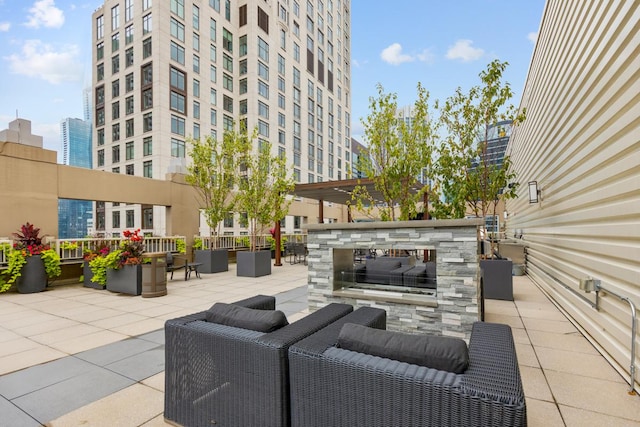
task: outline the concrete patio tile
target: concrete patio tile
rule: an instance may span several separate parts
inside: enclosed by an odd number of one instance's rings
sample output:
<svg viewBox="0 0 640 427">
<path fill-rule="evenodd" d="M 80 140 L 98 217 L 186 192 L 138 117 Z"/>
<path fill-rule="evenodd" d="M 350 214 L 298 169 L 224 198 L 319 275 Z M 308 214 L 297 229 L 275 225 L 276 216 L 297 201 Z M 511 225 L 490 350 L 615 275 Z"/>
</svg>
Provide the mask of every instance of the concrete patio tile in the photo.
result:
<svg viewBox="0 0 640 427">
<path fill-rule="evenodd" d="M 516 307 L 513 301 L 494 300 L 490 299 L 485 299 L 485 313 L 489 312 L 495 314 L 513 316 L 518 316 L 518 312 Z"/>
<path fill-rule="evenodd" d="M 152 318 L 146 318 L 142 320 L 137 322 L 111 328 L 112 331 L 131 336 L 135 336 L 151 332 L 164 327 L 164 320 L 160 319 Z"/>
<path fill-rule="evenodd" d="M 547 332 L 542 331 L 528 330 L 529 338 L 534 346 L 546 347 L 582 353 L 597 355 L 599 354 L 593 346 L 579 333 L 570 333 L 566 334 Z"/>
<path fill-rule="evenodd" d="M 599 354 L 589 354 L 544 347 L 538 347 L 536 351 L 540 364 L 543 369 L 563 372 L 583 376 L 596 378 L 623 383 L 624 381 L 618 372 Z"/>
<path fill-rule="evenodd" d="M 520 370 L 525 396 L 528 398 L 540 400 L 549 402 L 553 402 L 553 396 L 542 369 L 525 366 L 520 366 Z"/>
<path fill-rule="evenodd" d="M 165 422 L 164 420 L 164 416 L 165 415 L 161 414 L 149 421 L 141 425 L 141 427 L 166 427 L 170 425 L 170 424 Z"/>
<path fill-rule="evenodd" d="M 105 319 L 122 314 L 122 311 L 117 310 L 109 308 L 106 308 L 91 306 L 91 310 L 86 311 L 82 312 L 79 311 L 75 313 L 66 315 L 65 316 L 78 322 L 87 323 L 98 320 Z"/>
<path fill-rule="evenodd" d="M 578 331 L 572 323 L 567 320 L 560 321 L 556 320 L 552 320 L 532 318 L 523 318 L 522 320 L 526 329 L 565 334 L 572 333 L 577 333 Z"/>
<path fill-rule="evenodd" d="M 37 365 L 67 356 L 67 354 L 45 346 L 39 346 L 36 348 L 6 356 L 0 358 L 0 375 L 2 375 L 36 365 Z"/>
<path fill-rule="evenodd" d="M 57 317 L 52 315 L 31 310 L 9 314 L 0 316 L 0 324 L 2 324 L 4 328 L 12 330 L 26 326 L 45 323 L 58 319 Z"/>
<path fill-rule="evenodd" d="M 0 328 L 0 343 L 2 343 L 20 338 L 22 336 L 18 334 L 13 331 L 8 330 Z"/>
<path fill-rule="evenodd" d="M 98 330 L 97 332 L 81 336 L 67 340 L 53 343 L 48 345 L 51 347 L 69 354 L 75 354 L 90 349 L 112 343 L 128 338 L 128 336 L 113 331 L 105 330 Z"/>
<path fill-rule="evenodd" d="M 512 333 L 514 341 L 517 344 L 531 344 L 530 341 L 528 334 L 526 330 L 527 329 L 513 328 L 512 329 Z"/>
<path fill-rule="evenodd" d="M 485 311 L 485 322 L 499 323 L 508 325 L 514 328 L 518 328 L 523 329 L 524 327 L 522 321 L 519 317 L 515 316 L 511 316 L 491 313 Z"/>
<path fill-rule="evenodd" d="M 560 411 L 567 427 L 602 427 L 606 426 L 617 427 L 640 427 L 640 422 L 598 413 L 586 410 L 560 405 Z"/>
<path fill-rule="evenodd" d="M 138 322 L 146 319 L 146 317 L 138 315 L 134 313 L 124 313 L 117 316 L 112 317 L 91 322 L 88 323 L 99 328 L 109 329 L 132 323 Z"/>
<path fill-rule="evenodd" d="M 624 383 L 586 377 L 567 373 L 547 370 L 546 376 L 555 399 L 561 405 L 588 410 L 602 414 L 640 422 L 640 397 L 627 395 L 628 385 Z"/>
<path fill-rule="evenodd" d="M 554 308 L 537 307 L 530 307 L 524 308 L 518 307 L 519 314 L 523 318 L 531 318 L 547 320 L 566 321 L 566 317 Z"/>
<path fill-rule="evenodd" d="M 527 343 L 515 343 L 516 353 L 518 360 L 519 365 L 529 366 L 536 368 L 541 368 L 537 357 L 536 352 L 531 344 Z"/>
<path fill-rule="evenodd" d="M 156 347 L 141 353 L 138 353 L 105 366 L 105 368 L 136 381 L 140 381 L 150 377 L 164 370 L 165 355 L 164 351 L 164 347 Z"/>
<path fill-rule="evenodd" d="M 162 392 L 164 392 L 165 382 L 165 373 L 164 371 L 147 378 L 140 382 L 145 385 L 153 388 Z"/>
<path fill-rule="evenodd" d="M 166 344 L 165 343 L 165 336 L 164 329 L 161 329 L 154 331 L 144 334 L 137 336 L 136 339 L 138 339 L 148 341 L 162 345 Z"/>
<path fill-rule="evenodd" d="M 164 405 L 164 396 L 162 392 L 141 384 L 135 384 L 117 393 L 110 395 L 51 421 L 47 424 L 51 427 L 64 427 L 89 425 L 93 427 L 124 427 L 139 426 L 156 418 L 163 413 Z"/>
<path fill-rule="evenodd" d="M 0 412 L 2 418 L 1 423 L 5 426 L 36 427 L 40 427 L 41 423 L 37 421 L 29 415 L 9 401 L 1 397 L 0 398 Z"/>
<path fill-rule="evenodd" d="M 75 357 L 87 361 L 96 365 L 103 366 L 108 365 L 155 348 L 159 345 L 153 342 L 136 338 L 129 338 L 109 345 L 95 348 L 76 354 Z"/>
<path fill-rule="evenodd" d="M 37 342 L 48 345 L 50 344 L 57 343 L 82 336 L 87 335 L 101 331 L 101 329 L 87 324 L 78 324 L 72 326 L 53 331 L 31 336 L 30 338 Z"/>
<path fill-rule="evenodd" d="M 154 307 L 150 307 L 136 311 L 137 314 L 144 316 L 157 318 L 158 317 L 177 311 L 176 307 L 168 305 L 158 305 Z"/>
<path fill-rule="evenodd" d="M 54 319 L 44 322 L 29 325 L 20 327 L 14 329 L 15 332 L 23 336 L 28 337 L 50 332 L 58 330 L 72 326 L 81 324 L 78 322 L 73 320 L 62 318 L 54 318 Z"/>
<path fill-rule="evenodd" d="M 134 383 L 135 382 L 101 368 L 96 367 L 91 371 L 65 380 L 12 400 L 12 402 L 42 423 L 45 423 L 84 406 L 99 399 L 112 394 Z M 121 407 L 116 410 L 112 408 L 113 412 L 117 413 L 121 412 Z"/>
<path fill-rule="evenodd" d="M 32 349 L 39 347 L 41 344 L 35 342 L 27 338 L 23 337 L 18 337 L 18 338 L 11 340 L 3 342 L 0 348 L 0 357 L 6 356 Z"/>
<path fill-rule="evenodd" d="M 32 368 L 16 372 L 0 377 L 0 394 L 8 399 L 14 399 L 76 376 L 81 375 L 92 370 L 97 369 L 95 365 L 73 357 L 65 357 L 60 359 L 39 365 Z"/>
<path fill-rule="evenodd" d="M 528 427 L 549 427 L 564 426 L 564 422 L 556 404 L 551 402 L 531 398 L 527 396 L 526 398 Z"/>
</svg>

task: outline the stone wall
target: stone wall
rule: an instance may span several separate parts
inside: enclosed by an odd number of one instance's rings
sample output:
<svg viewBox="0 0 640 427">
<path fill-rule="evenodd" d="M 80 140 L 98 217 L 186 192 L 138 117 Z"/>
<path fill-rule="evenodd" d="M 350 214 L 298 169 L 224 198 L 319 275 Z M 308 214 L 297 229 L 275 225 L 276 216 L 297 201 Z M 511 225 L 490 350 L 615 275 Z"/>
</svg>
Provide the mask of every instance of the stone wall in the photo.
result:
<svg viewBox="0 0 640 427">
<path fill-rule="evenodd" d="M 420 221 L 320 224 L 308 225 L 308 297 L 310 310 L 314 310 L 332 302 L 341 302 L 359 306 L 370 306 L 387 310 L 387 329 L 460 337 L 468 341 L 473 322 L 480 320 L 478 245 L 477 232 L 482 220 L 440 220 L 436 221 Z M 340 280 L 334 280 L 334 249 L 436 249 L 437 289 L 436 296 L 415 298 L 405 295 L 399 298 L 378 293 L 374 295 L 360 295 L 343 288 Z"/>
</svg>

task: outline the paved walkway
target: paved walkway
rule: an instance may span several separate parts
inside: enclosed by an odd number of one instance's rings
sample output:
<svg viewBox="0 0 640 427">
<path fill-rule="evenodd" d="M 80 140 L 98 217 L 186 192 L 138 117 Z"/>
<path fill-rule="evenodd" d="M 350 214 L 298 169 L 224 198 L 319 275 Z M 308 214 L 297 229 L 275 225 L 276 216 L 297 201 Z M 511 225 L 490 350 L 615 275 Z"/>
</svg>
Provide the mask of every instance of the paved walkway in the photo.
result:
<svg viewBox="0 0 640 427">
<path fill-rule="evenodd" d="M 74 285 L 57 286 L 43 293 L 24 295 L 11 293 L 0 296 L 0 426 L 125 426 L 168 426 L 163 421 L 164 359 L 164 337 L 162 329 L 165 320 L 206 309 L 216 302 L 230 302 L 258 294 L 276 295 L 278 308 L 284 311 L 291 322 L 307 314 L 306 293 L 307 267 L 301 264 L 285 266 L 273 267 L 273 275 L 255 279 L 236 277 L 234 264 L 228 273 L 211 274 L 185 281 L 176 278 L 168 283 L 169 295 L 150 299 L 115 294 Z M 526 276 L 514 277 L 514 302 L 486 300 L 487 320 L 512 325 L 524 385 L 530 426 L 640 426 L 640 397 L 628 396 L 626 382 L 595 350 Z"/>
</svg>

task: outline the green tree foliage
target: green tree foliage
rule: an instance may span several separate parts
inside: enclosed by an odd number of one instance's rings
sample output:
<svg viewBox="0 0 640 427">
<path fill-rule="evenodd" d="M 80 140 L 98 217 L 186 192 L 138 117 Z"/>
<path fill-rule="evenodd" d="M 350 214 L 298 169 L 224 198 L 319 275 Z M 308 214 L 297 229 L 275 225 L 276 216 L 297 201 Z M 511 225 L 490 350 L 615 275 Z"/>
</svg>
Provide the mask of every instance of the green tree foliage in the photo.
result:
<svg viewBox="0 0 640 427">
<path fill-rule="evenodd" d="M 228 213 L 234 210 L 235 200 L 232 192 L 235 178 L 236 167 L 240 149 L 232 132 L 225 132 L 221 142 L 208 135 L 204 140 L 190 138 L 187 142 L 190 148 L 189 155 L 192 161 L 185 180 L 196 189 L 203 207 L 207 224 L 218 236 L 220 232 L 220 224 Z M 217 240 L 213 239 L 212 249 L 217 246 Z"/>
<path fill-rule="evenodd" d="M 285 157 L 271 155 L 271 143 L 264 140 L 257 141 L 257 129 L 249 136 L 247 130 L 241 126 L 240 130 L 234 133 L 234 138 L 237 142 L 240 149 L 239 165 L 237 173 L 238 178 L 236 183 L 237 189 L 236 207 L 239 212 L 246 213 L 246 221 L 243 225 L 248 227 L 250 240 L 250 251 L 257 250 L 256 240 L 257 234 L 272 225 L 286 216 L 292 200 L 287 198 L 287 194 L 292 193 L 294 186 L 294 179 L 292 174 L 288 174 L 288 170 Z M 257 142 L 257 151 L 254 147 L 254 142 Z"/>
<path fill-rule="evenodd" d="M 397 95 L 385 93 L 381 85 L 377 86 L 378 98 L 370 97 L 370 114 L 363 121 L 364 133 L 368 146 L 359 158 L 358 168 L 365 176 L 373 181 L 376 190 L 381 194 L 383 204 L 378 205 L 381 220 L 407 220 L 416 215 L 418 203 L 423 200 L 424 194 L 430 188 L 419 183 L 416 178 L 424 171 L 430 172 L 432 165 L 432 154 L 434 150 L 437 130 L 430 116 L 429 107 L 429 94 L 419 82 L 417 86 L 417 98 L 412 109 L 412 124 L 398 118 Z M 354 200 L 361 211 L 365 205 L 372 206 L 373 199 L 364 186 L 358 186 L 354 192 Z"/>
<path fill-rule="evenodd" d="M 512 127 L 516 126 L 525 119 L 525 111 L 518 112 L 514 106 L 508 103 L 513 95 L 510 85 L 502 82 L 502 75 L 508 63 L 495 60 L 488 65 L 486 70 L 480 73 L 481 85 L 472 87 L 466 94 L 459 87 L 454 94 L 445 101 L 440 110 L 440 120 L 445 130 L 442 143 L 440 147 L 436 171 L 441 197 L 433 200 L 435 216 L 439 218 L 462 218 L 469 209 L 476 217 L 484 217 L 492 211 L 494 216 L 499 199 L 515 198 L 517 186 L 515 173 L 509 169 L 511 164 L 509 157 L 505 156 L 502 166 L 489 162 L 486 155 L 490 128 L 501 121 L 512 121 Z"/>
</svg>

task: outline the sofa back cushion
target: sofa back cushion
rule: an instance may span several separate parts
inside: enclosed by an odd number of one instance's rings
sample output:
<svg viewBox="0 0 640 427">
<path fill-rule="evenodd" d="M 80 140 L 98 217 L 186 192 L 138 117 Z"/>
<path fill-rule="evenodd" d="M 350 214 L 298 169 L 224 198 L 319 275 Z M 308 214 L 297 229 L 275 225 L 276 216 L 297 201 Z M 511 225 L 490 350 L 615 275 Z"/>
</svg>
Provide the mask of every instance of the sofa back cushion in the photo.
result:
<svg viewBox="0 0 640 427">
<path fill-rule="evenodd" d="M 390 259 L 378 258 L 380 259 L 367 260 L 366 267 L 368 273 L 388 273 L 392 270 L 400 267 L 401 263 L 398 259 Z"/>
<path fill-rule="evenodd" d="M 206 312 L 206 320 L 209 322 L 251 330 L 265 333 L 274 331 L 289 324 L 282 310 L 265 310 L 253 309 L 235 305 L 234 304 L 216 303 Z"/>
<path fill-rule="evenodd" d="M 469 358 L 468 349 L 465 341 L 459 338 L 425 335 L 419 335 L 375 329 L 360 325 L 347 323 L 343 326 L 338 338 L 338 347 L 349 350 L 427 367 L 459 374 L 465 372 L 469 364 Z"/>
</svg>

